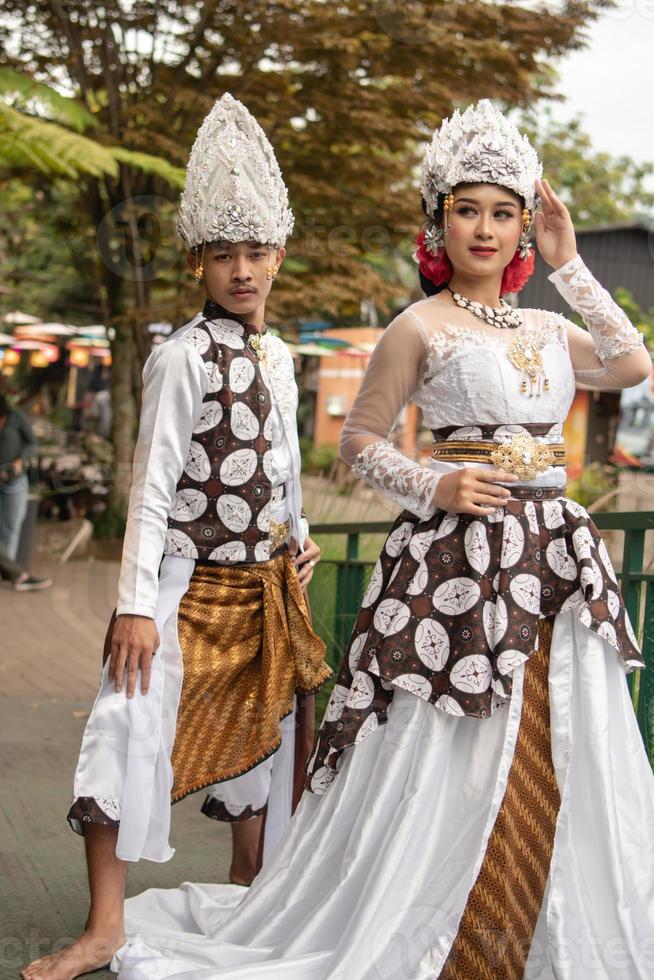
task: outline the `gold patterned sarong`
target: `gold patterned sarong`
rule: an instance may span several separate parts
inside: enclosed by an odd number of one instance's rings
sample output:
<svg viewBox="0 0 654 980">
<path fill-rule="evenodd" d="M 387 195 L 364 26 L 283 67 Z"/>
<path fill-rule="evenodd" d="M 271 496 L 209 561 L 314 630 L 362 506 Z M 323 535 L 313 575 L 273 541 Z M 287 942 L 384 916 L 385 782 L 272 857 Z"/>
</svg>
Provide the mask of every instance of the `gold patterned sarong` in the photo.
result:
<svg viewBox="0 0 654 980">
<path fill-rule="evenodd" d="M 542 618 L 539 625 L 539 646 L 525 665 L 522 716 L 512 764 L 503 801 L 490 837 L 479 875 L 469 895 L 456 938 L 440 975 L 441 980 L 522 980 L 549 873 L 560 798 L 552 761 L 548 683 L 552 620 Z"/>
<path fill-rule="evenodd" d="M 172 759 L 174 779 L 172 795 L 173 803 L 204 787 L 243 774 L 273 753 L 281 743 L 279 721 L 293 710 L 294 695 L 315 692 L 332 674 L 324 660 L 325 646 L 312 629 L 304 594 L 287 551 L 269 561 L 244 565 L 197 564 L 178 611 L 178 635 L 183 657 L 184 673 Z"/>
</svg>

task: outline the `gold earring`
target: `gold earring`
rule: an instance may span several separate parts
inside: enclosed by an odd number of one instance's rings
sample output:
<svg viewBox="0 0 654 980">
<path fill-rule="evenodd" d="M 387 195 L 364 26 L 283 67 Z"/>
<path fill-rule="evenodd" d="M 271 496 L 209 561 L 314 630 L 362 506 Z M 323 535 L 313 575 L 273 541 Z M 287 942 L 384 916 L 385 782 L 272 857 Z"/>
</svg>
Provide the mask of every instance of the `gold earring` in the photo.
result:
<svg viewBox="0 0 654 980">
<path fill-rule="evenodd" d="M 266 268 L 266 280 L 274 280 L 277 276 L 279 269 L 278 265 L 275 264 Z"/>
</svg>

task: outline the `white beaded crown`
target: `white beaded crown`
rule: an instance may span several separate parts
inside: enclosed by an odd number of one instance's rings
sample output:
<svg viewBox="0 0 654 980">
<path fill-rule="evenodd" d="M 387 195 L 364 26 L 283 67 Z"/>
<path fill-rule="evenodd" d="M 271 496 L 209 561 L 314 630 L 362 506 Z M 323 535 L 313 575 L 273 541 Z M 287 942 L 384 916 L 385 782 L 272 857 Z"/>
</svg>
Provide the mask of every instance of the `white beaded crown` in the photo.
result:
<svg viewBox="0 0 654 980">
<path fill-rule="evenodd" d="M 421 188 L 429 213 L 433 216 L 438 206 L 438 194 L 447 194 L 459 183 L 492 183 L 506 187 L 524 198 L 526 207 L 533 212 L 536 203 L 535 181 L 542 176 L 542 166 L 530 141 L 488 100 L 484 99 L 468 107 L 462 114 L 458 109 L 435 131 L 423 162 Z"/>
<path fill-rule="evenodd" d="M 214 241 L 242 242 L 253 241 L 274 246 L 283 246 L 293 229 L 294 217 L 288 205 L 288 193 L 272 147 L 261 127 L 243 104 L 226 93 L 216 102 L 200 127 L 190 154 L 177 222 L 177 230 L 189 249 Z"/>
</svg>

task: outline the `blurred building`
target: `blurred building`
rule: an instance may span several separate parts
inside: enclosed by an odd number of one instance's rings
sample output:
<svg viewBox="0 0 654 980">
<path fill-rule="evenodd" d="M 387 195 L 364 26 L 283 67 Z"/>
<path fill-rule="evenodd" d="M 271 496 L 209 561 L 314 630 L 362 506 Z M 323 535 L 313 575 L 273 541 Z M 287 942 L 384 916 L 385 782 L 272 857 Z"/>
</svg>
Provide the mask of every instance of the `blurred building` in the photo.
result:
<svg viewBox="0 0 654 980">
<path fill-rule="evenodd" d="M 647 311 L 654 307 L 654 235 L 645 223 L 631 222 L 585 228 L 577 231 L 578 251 L 594 275 L 613 296 L 618 288 L 627 289 L 641 309 Z M 617 430 L 620 422 L 621 402 L 630 402 L 630 392 L 578 390 L 564 432 L 568 461 L 568 473 L 571 478 L 579 477 L 584 468 L 592 463 L 605 464 L 610 458 L 615 445 Z M 551 271 L 537 256 L 535 272 L 519 295 L 519 305 L 524 308 L 543 308 L 566 314 L 570 313 L 566 303 L 547 278 Z"/>
<path fill-rule="evenodd" d="M 577 242 L 579 253 L 595 276 L 612 294 L 618 288 L 626 288 L 644 311 L 654 307 L 654 232 L 644 223 L 632 222 L 583 228 L 577 231 Z M 568 307 L 556 289 L 548 280 L 551 269 L 537 256 L 535 271 L 519 296 L 519 305 L 525 308 L 539 308 L 567 314 Z"/>
</svg>

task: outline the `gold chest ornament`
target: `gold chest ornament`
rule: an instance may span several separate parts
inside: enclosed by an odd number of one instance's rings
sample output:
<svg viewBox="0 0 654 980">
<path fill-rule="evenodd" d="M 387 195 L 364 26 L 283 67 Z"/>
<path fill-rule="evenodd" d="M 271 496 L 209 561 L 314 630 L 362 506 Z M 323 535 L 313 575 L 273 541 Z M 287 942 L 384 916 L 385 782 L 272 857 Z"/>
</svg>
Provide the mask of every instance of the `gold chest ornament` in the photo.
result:
<svg viewBox="0 0 654 980">
<path fill-rule="evenodd" d="M 267 366 L 268 362 L 268 354 L 266 345 L 264 341 L 264 335 L 257 332 L 258 333 L 251 333 L 248 337 L 248 346 L 262 363 Z"/>
<path fill-rule="evenodd" d="M 549 380 L 545 374 L 541 350 L 528 340 L 517 336 L 508 347 L 507 355 L 512 363 L 523 374 L 520 386 L 520 392 L 528 397 L 539 397 L 545 392 L 549 390 Z"/>
</svg>

